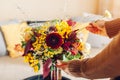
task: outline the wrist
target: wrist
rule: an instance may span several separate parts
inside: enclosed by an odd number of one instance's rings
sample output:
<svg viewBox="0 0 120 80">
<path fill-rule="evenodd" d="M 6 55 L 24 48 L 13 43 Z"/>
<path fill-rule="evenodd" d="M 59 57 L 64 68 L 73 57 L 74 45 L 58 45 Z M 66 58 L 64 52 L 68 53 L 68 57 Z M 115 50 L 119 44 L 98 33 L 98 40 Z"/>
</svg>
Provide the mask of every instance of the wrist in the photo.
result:
<svg viewBox="0 0 120 80">
<path fill-rule="evenodd" d="M 105 21 L 103 20 L 99 20 L 95 21 L 95 23 L 98 27 L 103 28 L 105 27 Z"/>
<path fill-rule="evenodd" d="M 68 70 L 70 73 L 71 74 L 76 77 L 80 77 L 81 71 L 81 61 L 79 60 L 73 60 L 69 62 L 68 65 Z"/>
</svg>

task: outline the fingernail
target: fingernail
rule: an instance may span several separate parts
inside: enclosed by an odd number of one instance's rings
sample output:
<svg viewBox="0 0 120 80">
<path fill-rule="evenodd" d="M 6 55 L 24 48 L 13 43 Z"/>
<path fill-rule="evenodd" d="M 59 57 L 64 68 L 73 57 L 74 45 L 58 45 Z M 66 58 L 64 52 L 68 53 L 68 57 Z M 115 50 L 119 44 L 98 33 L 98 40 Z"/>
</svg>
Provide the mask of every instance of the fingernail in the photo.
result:
<svg viewBox="0 0 120 80">
<path fill-rule="evenodd" d="M 57 64 L 60 65 L 61 65 L 61 63 L 58 59 L 57 61 Z"/>
</svg>

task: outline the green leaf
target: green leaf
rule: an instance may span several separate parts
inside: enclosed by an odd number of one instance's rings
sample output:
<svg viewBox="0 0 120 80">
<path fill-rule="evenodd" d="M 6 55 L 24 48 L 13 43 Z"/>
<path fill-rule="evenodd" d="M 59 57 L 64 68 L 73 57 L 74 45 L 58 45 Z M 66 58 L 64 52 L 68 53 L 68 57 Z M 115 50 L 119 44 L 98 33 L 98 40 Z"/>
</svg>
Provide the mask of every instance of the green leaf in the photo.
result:
<svg viewBox="0 0 120 80">
<path fill-rule="evenodd" d="M 35 36 L 32 36 L 31 40 L 34 42 L 36 40 Z"/>
<path fill-rule="evenodd" d="M 74 59 L 74 56 L 72 55 L 70 56 L 68 56 L 69 61 L 70 60 Z"/>
<path fill-rule="evenodd" d="M 26 45 L 26 42 L 25 41 L 21 41 L 23 49 Z"/>
<path fill-rule="evenodd" d="M 75 58 L 79 59 L 81 56 L 79 53 L 75 55 L 74 58 Z"/>
<path fill-rule="evenodd" d="M 53 52 L 54 52 L 54 50 L 49 48 L 48 47 L 48 51 Z"/>
<path fill-rule="evenodd" d="M 67 53 L 66 56 L 66 57 L 68 60 L 72 60 L 74 57 L 75 56 L 71 55 L 71 53 Z"/>
<path fill-rule="evenodd" d="M 51 65 L 50 70 L 53 71 L 54 69 L 54 65 Z"/>
<path fill-rule="evenodd" d="M 63 61 L 68 61 L 68 59 L 65 55 L 64 53 L 63 55 Z"/>
<path fill-rule="evenodd" d="M 38 70 L 40 70 L 40 66 L 41 68 L 40 63 L 36 64 L 38 65 Z"/>
</svg>

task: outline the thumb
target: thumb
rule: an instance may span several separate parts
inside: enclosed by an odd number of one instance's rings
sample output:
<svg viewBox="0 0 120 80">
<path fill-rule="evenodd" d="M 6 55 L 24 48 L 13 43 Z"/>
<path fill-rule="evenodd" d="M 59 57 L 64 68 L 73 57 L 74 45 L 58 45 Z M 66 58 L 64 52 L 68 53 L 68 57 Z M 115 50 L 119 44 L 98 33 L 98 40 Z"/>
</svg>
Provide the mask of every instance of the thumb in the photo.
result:
<svg viewBox="0 0 120 80">
<path fill-rule="evenodd" d="M 68 64 L 69 63 L 61 60 L 57 60 L 57 64 L 55 65 L 59 68 L 63 68 L 62 69 L 66 67 L 67 67 Z"/>
</svg>

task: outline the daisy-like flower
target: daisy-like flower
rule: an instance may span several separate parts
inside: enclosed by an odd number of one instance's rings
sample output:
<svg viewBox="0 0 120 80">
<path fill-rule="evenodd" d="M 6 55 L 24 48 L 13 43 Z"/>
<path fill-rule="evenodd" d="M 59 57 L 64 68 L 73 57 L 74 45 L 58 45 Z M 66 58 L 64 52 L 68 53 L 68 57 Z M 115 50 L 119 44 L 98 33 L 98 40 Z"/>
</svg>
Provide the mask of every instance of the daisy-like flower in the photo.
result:
<svg viewBox="0 0 120 80">
<path fill-rule="evenodd" d="M 52 49 L 56 49 L 60 47 L 61 46 L 63 42 L 62 37 L 60 34 L 56 33 L 51 33 L 47 35 L 46 38 L 46 42 L 47 46 L 51 47 Z"/>
</svg>

